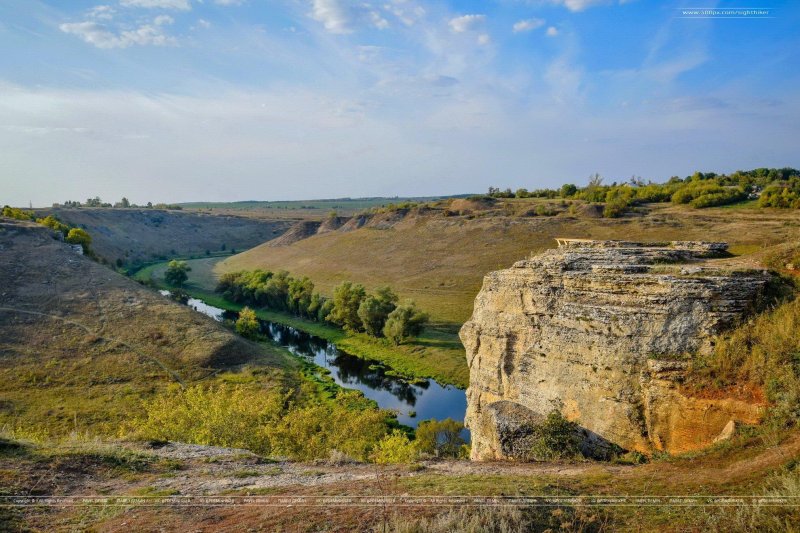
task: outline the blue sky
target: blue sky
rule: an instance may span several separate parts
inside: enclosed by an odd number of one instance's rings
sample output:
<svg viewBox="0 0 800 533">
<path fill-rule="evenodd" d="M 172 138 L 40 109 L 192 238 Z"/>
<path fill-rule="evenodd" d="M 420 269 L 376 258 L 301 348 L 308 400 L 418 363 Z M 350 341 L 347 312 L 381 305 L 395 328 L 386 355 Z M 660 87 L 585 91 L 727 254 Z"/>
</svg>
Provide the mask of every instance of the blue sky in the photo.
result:
<svg viewBox="0 0 800 533">
<path fill-rule="evenodd" d="M 110 201 L 126 196 L 134 202 L 303 198 L 447 194 L 484 191 L 488 186 L 537 188 L 569 182 L 582 183 L 596 171 L 611 181 L 636 176 L 658 180 L 699 170 L 729 171 L 760 166 L 798 166 L 800 34 L 796 33 L 800 4 L 789 2 L 747 2 L 769 8 L 769 18 L 684 18 L 680 9 L 698 2 L 571 0 L 422 1 L 412 0 L 73 0 L 67 1 L 3 0 L 0 13 L 0 203 L 47 205 L 53 202 L 98 195 Z M 737 4 L 717 2 L 700 6 L 723 8 Z"/>
</svg>

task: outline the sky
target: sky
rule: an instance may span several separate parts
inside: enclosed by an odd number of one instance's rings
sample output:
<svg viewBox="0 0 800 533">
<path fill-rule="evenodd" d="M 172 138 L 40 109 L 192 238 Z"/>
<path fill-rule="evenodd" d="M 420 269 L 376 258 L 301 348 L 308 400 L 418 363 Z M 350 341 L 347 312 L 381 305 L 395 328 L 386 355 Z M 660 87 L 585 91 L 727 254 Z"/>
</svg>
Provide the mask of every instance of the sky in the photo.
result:
<svg viewBox="0 0 800 533">
<path fill-rule="evenodd" d="M 107 201 L 158 202 L 306 199 L 340 197 L 442 195 L 485 191 L 489 186 L 532 189 L 570 182 L 582 185 L 596 171 L 609 183 L 637 176 L 658 181 L 699 170 L 723 172 L 760 167 L 800 166 L 800 32 L 800 3 L 789 1 L 747 1 L 748 6 L 769 8 L 766 16 L 690 15 L 684 8 L 737 6 L 738 2 L 658 2 L 641 0 L 123 0 L 1 0 L 0 17 L 0 204 L 41 206 L 98 196 Z"/>
</svg>

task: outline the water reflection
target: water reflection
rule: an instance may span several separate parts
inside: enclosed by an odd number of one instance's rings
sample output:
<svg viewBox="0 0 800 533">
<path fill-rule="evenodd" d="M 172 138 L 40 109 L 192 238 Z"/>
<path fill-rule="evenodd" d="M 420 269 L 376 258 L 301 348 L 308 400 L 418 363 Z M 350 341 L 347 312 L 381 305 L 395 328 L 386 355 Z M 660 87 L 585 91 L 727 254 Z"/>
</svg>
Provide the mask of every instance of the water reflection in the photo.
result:
<svg viewBox="0 0 800 533">
<path fill-rule="evenodd" d="M 386 374 L 388 369 L 376 361 L 365 360 L 346 353 L 324 339 L 288 326 L 261 320 L 261 333 L 294 354 L 329 370 L 332 378 L 340 386 L 361 391 L 366 397 L 376 401 L 381 408 L 395 410 L 398 414 L 398 422 L 415 428 L 419 421 L 434 418 L 441 420 L 447 418 L 463 421 L 466 408 L 465 392 L 453 386 L 442 386 L 434 380 L 425 380 L 413 383 Z M 194 298 L 189 298 L 186 305 L 219 321 L 237 318 L 238 314 L 220 309 Z M 169 295 L 169 291 L 161 291 L 162 294 Z"/>
</svg>

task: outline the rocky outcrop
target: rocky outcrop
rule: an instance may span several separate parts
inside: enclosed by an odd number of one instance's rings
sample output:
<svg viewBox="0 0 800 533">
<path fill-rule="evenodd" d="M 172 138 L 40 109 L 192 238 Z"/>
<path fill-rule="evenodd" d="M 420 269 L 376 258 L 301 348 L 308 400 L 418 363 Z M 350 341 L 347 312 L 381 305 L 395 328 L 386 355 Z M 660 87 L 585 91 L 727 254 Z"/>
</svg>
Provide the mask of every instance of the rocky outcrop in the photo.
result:
<svg viewBox="0 0 800 533">
<path fill-rule="evenodd" d="M 620 447 L 627 450 L 680 452 L 700 448 L 716 439 L 731 421 L 753 423 L 761 417 L 761 406 L 730 399 L 699 399 L 684 395 L 680 386 L 686 371 L 685 356 L 711 349 L 714 335 L 733 325 L 755 305 L 769 277 L 757 271 L 723 272 L 708 267 L 700 260 L 724 253 L 725 243 L 685 242 L 650 244 L 615 241 L 560 240 L 558 248 L 513 264 L 513 268 L 489 273 L 476 299 L 473 315 L 460 331 L 470 369 L 466 422 L 472 433 L 472 459 L 519 458 L 524 444 L 513 435 L 524 435 L 525 431 L 515 425 L 514 418 L 528 425 L 555 409 L 584 428 L 588 447 Z"/>
</svg>

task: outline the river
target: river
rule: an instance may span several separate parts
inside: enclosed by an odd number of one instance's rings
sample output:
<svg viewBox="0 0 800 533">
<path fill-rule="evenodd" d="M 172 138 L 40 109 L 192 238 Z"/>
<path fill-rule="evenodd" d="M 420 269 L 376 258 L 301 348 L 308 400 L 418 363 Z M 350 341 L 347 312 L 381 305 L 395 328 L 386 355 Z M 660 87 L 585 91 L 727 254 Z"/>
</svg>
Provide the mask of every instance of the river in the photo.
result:
<svg viewBox="0 0 800 533">
<path fill-rule="evenodd" d="M 289 326 L 261 320 L 261 333 L 293 354 L 328 370 L 336 383 L 342 387 L 361 391 L 366 397 L 375 401 L 381 408 L 394 410 L 400 423 L 415 428 L 419 421 L 434 418 L 440 420 L 448 418 L 463 422 L 466 406 L 465 391 L 451 385 L 442 385 L 432 379 L 423 380 L 414 383 L 386 374 L 389 369 L 378 362 L 367 360 L 348 354 L 326 340 Z M 237 313 L 211 306 L 199 299 L 189 298 L 187 305 L 198 311 L 219 321 L 237 318 Z M 162 291 L 162 295 L 169 295 L 169 291 Z M 469 437 L 466 430 L 464 436 Z"/>
</svg>

